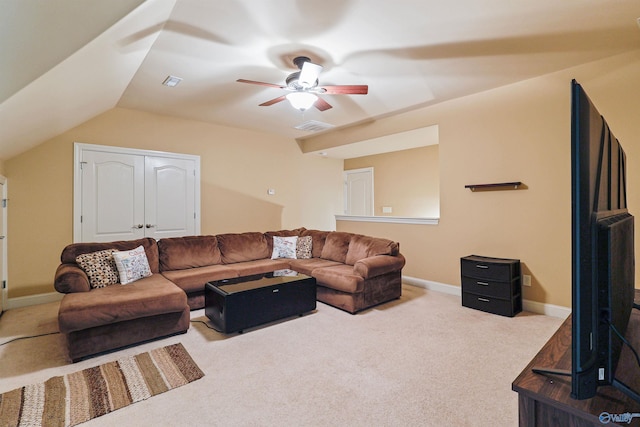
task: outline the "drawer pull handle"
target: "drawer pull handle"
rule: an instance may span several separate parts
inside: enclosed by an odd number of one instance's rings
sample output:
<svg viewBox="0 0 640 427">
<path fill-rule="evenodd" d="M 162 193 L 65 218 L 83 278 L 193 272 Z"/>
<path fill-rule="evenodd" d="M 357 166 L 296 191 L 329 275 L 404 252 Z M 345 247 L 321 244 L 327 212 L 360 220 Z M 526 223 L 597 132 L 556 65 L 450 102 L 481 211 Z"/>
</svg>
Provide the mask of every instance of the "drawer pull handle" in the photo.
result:
<svg viewBox="0 0 640 427">
<path fill-rule="evenodd" d="M 482 282 L 478 281 L 477 284 L 480 285 L 485 286 L 489 286 L 489 283 L 485 282 Z"/>
<path fill-rule="evenodd" d="M 484 269 L 488 269 L 490 267 L 486 265 L 476 265 L 476 268 Z"/>
<path fill-rule="evenodd" d="M 490 302 L 490 300 L 485 298 L 478 297 L 478 300 L 481 301 L 486 302 Z"/>
</svg>

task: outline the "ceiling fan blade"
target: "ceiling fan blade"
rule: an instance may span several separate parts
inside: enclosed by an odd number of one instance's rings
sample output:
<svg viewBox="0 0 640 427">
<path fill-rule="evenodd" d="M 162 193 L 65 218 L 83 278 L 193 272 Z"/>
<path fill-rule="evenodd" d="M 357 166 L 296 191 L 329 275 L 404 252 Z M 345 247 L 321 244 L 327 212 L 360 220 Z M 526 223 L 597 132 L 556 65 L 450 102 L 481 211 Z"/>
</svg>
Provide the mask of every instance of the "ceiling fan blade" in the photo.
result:
<svg viewBox="0 0 640 427">
<path fill-rule="evenodd" d="M 286 99 L 286 95 L 282 95 L 282 96 L 272 99 L 261 104 L 258 105 L 260 106 L 269 106 L 285 100 Z"/>
<path fill-rule="evenodd" d="M 320 111 L 324 111 L 328 109 L 332 108 L 332 106 L 322 98 L 318 97 L 318 98 L 314 104 L 315 107 Z"/>
<path fill-rule="evenodd" d="M 309 62 L 304 62 L 298 79 L 298 83 L 303 87 L 308 88 L 313 87 L 316 83 L 318 79 L 319 75 L 323 68 L 322 66 Z"/>
<path fill-rule="evenodd" d="M 324 91 L 321 93 L 330 94 L 359 94 L 366 95 L 368 92 L 368 85 L 334 85 L 332 86 L 323 86 L 319 88 Z"/>
<path fill-rule="evenodd" d="M 244 83 L 259 85 L 277 88 L 284 89 L 287 87 L 285 86 L 275 84 L 257 81 L 242 79 L 238 79 L 237 82 Z"/>
</svg>

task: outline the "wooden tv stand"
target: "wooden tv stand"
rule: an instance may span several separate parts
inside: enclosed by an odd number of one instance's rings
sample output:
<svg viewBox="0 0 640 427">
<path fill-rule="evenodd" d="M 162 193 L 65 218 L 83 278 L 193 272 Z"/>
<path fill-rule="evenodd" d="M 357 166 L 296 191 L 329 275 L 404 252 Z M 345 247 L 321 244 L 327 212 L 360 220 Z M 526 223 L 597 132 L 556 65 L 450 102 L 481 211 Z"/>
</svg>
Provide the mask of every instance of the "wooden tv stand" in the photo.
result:
<svg viewBox="0 0 640 427">
<path fill-rule="evenodd" d="M 533 367 L 548 369 L 571 370 L 571 315 L 566 320 L 512 384 L 512 389 L 518 393 L 519 417 L 519 427 L 546 426 L 568 426 L 573 427 L 615 425 L 640 426 L 640 404 L 611 386 L 600 387 L 595 397 L 583 400 L 575 400 L 570 397 L 571 387 L 571 377 L 537 374 L 532 372 Z M 623 346 L 619 363 L 616 370 L 616 377 L 636 391 L 640 391 L 640 368 L 632 352 L 627 346 Z M 640 353 L 640 310 L 633 309 L 625 336 Z M 606 419 L 607 415 L 627 414 L 632 416 L 631 422 L 601 422 L 599 416 L 603 415 Z M 640 291 L 636 289 L 636 302 L 640 295 Z"/>
</svg>

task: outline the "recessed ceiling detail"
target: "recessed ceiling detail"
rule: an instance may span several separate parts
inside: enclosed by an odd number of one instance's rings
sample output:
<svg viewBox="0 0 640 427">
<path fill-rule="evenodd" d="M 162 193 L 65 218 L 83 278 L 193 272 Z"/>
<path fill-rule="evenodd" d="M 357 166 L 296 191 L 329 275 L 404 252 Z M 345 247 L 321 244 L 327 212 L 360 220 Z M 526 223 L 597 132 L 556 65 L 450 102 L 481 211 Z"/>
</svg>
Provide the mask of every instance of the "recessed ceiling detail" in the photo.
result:
<svg viewBox="0 0 640 427">
<path fill-rule="evenodd" d="M 327 0 L 323 2 L 289 2 L 291 7 L 283 7 L 280 1 L 225 0 L 207 1 L 179 0 L 125 1 L 83 0 L 80 10 L 76 0 L 58 0 L 44 9 L 23 0 L 4 0 L 0 24 L 0 51 L 7 74 L 19 78 L 4 88 L 0 116 L 0 158 L 7 159 L 115 107 L 120 107 L 263 132 L 294 139 L 304 138 L 308 131 L 295 128 L 301 117 L 285 98 L 266 108 L 257 108 L 267 100 L 276 100 L 296 91 L 282 89 L 291 73 L 302 73 L 292 60 L 301 56 L 322 67 L 316 88 L 352 84 L 369 87 L 367 96 L 345 96 L 340 93 L 313 93 L 319 99 L 303 113 L 306 120 L 316 120 L 342 128 L 477 93 L 617 55 L 634 63 L 640 46 L 637 0 L 617 0 L 599 8 L 601 0 L 516 2 L 498 1 L 495 7 L 479 7 L 477 0 L 446 2 Z M 185 80 L 176 91 L 160 86 L 169 71 Z M 278 87 L 235 83 L 239 77 L 257 82 L 279 82 Z M 314 79 L 298 78 L 296 84 L 311 93 Z M 24 36 L 47 43 L 23 43 Z M 51 37 L 60 22 L 68 26 Z"/>
</svg>

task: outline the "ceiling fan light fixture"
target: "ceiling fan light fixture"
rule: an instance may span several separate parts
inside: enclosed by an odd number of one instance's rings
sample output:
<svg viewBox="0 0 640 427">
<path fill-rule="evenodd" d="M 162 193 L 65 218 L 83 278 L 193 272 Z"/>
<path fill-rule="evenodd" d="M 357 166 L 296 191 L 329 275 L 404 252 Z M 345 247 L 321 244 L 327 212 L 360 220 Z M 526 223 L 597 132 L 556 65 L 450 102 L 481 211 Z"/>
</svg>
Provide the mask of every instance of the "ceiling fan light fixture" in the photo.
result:
<svg viewBox="0 0 640 427">
<path fill-rule="evenodd" d="M 313 104 L 318 100 L 318 96 L 312 93 L 306 92 L 293 92 L 286 95 L 287 99 L 296 110 L 304 111 L 313 106 Z"/>
</svg>

